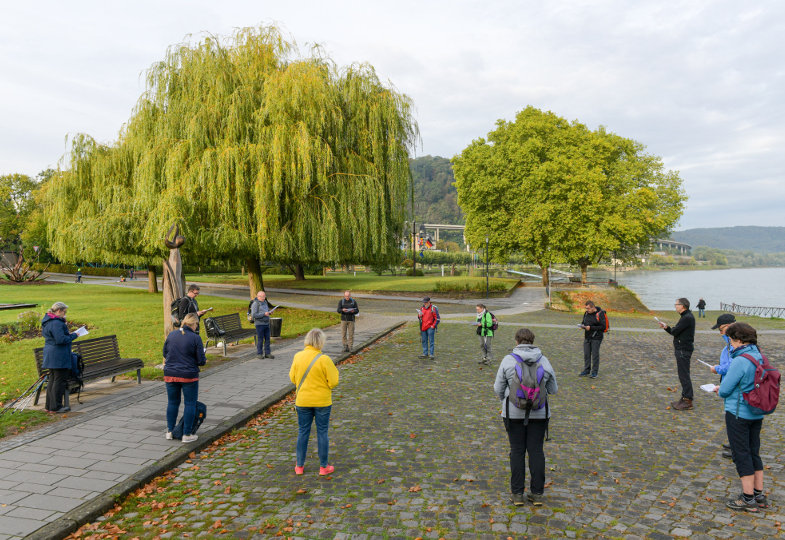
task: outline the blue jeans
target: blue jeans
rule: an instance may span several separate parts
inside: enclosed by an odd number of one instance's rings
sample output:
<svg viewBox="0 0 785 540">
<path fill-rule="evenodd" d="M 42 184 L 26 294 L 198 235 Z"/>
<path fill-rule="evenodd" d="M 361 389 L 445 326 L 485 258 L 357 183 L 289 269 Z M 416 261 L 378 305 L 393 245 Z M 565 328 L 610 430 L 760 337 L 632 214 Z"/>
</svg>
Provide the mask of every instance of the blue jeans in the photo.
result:
<svg viewBox="0 0 785 540">
<path fill-rule="evenodd" d="M 296 447 L 296 465 L 300 467 L 304 466 L 312 423 L 315 418 L 317 433 L 317 445 L 319 458 L 321 467 L 325 467 L 328 465 L 329 443 L 328 430 L 331 411 L 331 406 L 321 407 L 301 407 L 297 406 L 296 408 L 298 415 L 298 435 Z"/>
<path fill-rule="evenodd" d="M 421 338 L 423 351 L 423 355 L 427 355 L 434 356 L 435 336 L 436 328 L 428 328 L 430 329 L 421 332 Z"/>
<path fill-rule="evenodd" d="M 196 405 L 198 393 L 198 381 L 188 383 L 174 382 L 166 382 L 168 401 L 166 413 L 167 419 L 167 431 L 172 432 L 175 426 L 178 414 L 181 398 L 181 390 L 184 400 L 184 415 L 183 435 L 192 435 L 194 423 L 196 415 Z"/>
<path fill-rule="evenodd" d="M 699 308 L 699 317 L 704 317 L 705 319 L 705 309 L 701 308 Z"/>
<path fill-rule="evenodd" d="M 255 327 L 257 335 L 257 354 L 261 355 L 264 354 L 268 355 L 271 354 L 270 339 L 270 325 L 268 324 L 266 325 L 256 325 Z"/>
</svg>

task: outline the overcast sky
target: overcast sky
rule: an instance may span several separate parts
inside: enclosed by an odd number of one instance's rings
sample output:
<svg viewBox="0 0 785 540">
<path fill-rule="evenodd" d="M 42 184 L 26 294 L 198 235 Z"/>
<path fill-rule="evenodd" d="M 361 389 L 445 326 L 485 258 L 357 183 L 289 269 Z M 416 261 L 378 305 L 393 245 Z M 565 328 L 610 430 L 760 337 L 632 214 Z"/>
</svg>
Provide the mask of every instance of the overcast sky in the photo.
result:
<svg viewBox="0 0 785 540">
<path fill-rule="evenodd" d="M 305 51 L 309 43 L 320 43 L 339 64 L 370 62 L 381 76 L 414 100 L 422 141 L 415 155 L 455 156 L 474 138 L 485 136 L 497 119 L 513 119 L 516 112 L 530 104 L 595 128 L 600 125 L 645 144 L 650 152 L 662 157 L 667 168 L 679 170 L 690 199 L 678 229 L 738 225 L 785 225 L 785 90 L 785 3 L 773 1 L 594 1 L 590 2 L 480 1 L 419 2 L 321 1 L 93 1 L 4 2 L 0 33 L 0 174 L 18 172 L 32 175 L 56 165 L 66 150 L 66 136 L 84 132 L 103 142 L 113 142 L 143 90 L 143 71 L 163 57 L 167 47 L 204 32 L 227 36 L 234 28 L 275 23 Z"/>
</svg>

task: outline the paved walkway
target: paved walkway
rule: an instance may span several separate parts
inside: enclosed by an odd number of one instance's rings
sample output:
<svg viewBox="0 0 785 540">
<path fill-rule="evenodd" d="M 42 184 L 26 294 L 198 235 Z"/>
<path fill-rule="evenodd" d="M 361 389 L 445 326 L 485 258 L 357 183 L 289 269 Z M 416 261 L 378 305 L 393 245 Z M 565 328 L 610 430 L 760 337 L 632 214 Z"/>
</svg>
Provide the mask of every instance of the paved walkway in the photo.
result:
<svg viewBox="0 0 785 540">
<path fill-rule="evenodd" d="M 42 533 L 55 531 L 63 522 L 60 518 L 79 508 L 78 513 L 99 515 L 103 504 L 112 500 L 110 494 L 126 491 L 149 479 L 151 471 L 158 469 L 161 463 L 170 463 L 169 468 L 186 457 L 182 450 L 201 447 L 292 390 L 288 375 L 293 355 L 302 349 L 302 339 L 274 344 L 275 360 L 256 358 L 252 347 L 234 351 L 235 361 L 206 372 L 200 379 L 199 400 L 207 404 L 208 416 L 200 431 L 200 441 L 188 445 L 164 439 L 166 398 L 164 383 L 147 381 L 140 387 L 133 383 L 127 390 L 93 398 L 89 389 L 82 395 L 85 406 L 74 405 L 75 411 L 81 411 L 62 421 L 0 443 L 0 539 L 23 537 L 51 523 Z M 355 338 L 357 348 L 401 321 L 393 317 L 374 316 L 358 319 Z M 324 351 L 336 361 L 346 357 L 341 351 L 340 327 L 326 329 L 328 339 Z"/>
<path fill-rule="evenodd" d="M 363 353 L 341 368 L 341 382 L 334 393 L 330 432 L 330 462 L 337 470 L 329 477 L 320 477 L 313 432 L 302 477 L 293 475 L 296 416 L 290 406 L 268 414 L 227 443 L 194 456 L 191 463 L 175 469 L 138 496 L 131 496 L 113 516 L 103 516 L 90 526 L 89 535 L 122 530 L 125 537 L 197 538 L 208 537 L 247 538 L 401 539 L 612 538 L 637 539 L 782 538 L 785 492 L 785 409 L 765 419 L 762 437 L 766 489 L 774 506 L 758 515 L 731 512 L 723 502 L 740 491 L 733 463 L 721 457 L 721 443 L 725 441 L 722 404 L 718 396 L 697 390 L 694 411 L 676 412 L 666 406 L 677 397 L 678 382 L 670 339 L 665 333 L 621 332 L 603 344 L 599 379 L 577 377 L 582 365 L 582 336 L 567 328 L 536 328 L 536 341 L 555 368 L 560 391 L 551 401 L 550 441 L 546 443 L 546 489 L 543 507 L 510 505 L 507 439 L 499 417 L 500 404 L 491 390 L 497 368 L 477 365 L 479 347 L 473 331 L 458 324 L 446 324 L 438 331 L 435 361 L 417 359 L 419 335 L 411 326 Z M 512 342 L 514 327 L 502 326 L 494 342 L 497 360 Z M 777 334 L 764 337 L 765 347 L 780 365 L 785 338 Z M 721 342 L 717 335 L 699 334 L 698 348 L 718 352 Z M 694 384 L 717 382 L 717 377 L 694 363 Z"/>
</svg>

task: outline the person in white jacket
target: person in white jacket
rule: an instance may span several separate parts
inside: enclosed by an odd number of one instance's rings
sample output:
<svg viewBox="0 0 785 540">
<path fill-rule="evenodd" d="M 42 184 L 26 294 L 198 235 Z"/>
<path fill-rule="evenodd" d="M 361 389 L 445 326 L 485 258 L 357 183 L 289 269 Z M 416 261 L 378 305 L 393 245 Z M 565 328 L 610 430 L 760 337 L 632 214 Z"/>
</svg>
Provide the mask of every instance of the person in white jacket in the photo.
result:
<svg viewBox="0 0 785 540">
<path fill-rule="evenodd" d="M 532 331 L 526 328 L 520 328 L 515 335 L 516 347 L 501 362 L 496 375 L 494 390 L 501 402 L 502 408 L 501 413 L 510 442 L 511 493 L 513 505 L 520 506 L 524 504 L 525 484 L 525 455 L 529 455 L 530 488 L 527 499 L 536 506 L 542 505 L 545 483 L 545 458 L 543 445 L 550 415 L 547 397 L 556 394 L 558 389 L 555 373 L 550 362 L 533 343 L 535 337 Z M 535 367 L 539 384 L 537 386 L 545 390 L 546 398 L 542 407 L 530 409 L 527 416 L 527 411 L 515 406 L 515 399 L 509 399 L 510 390 L 517 392 L 515 385 L 521 374 L 517 369 L 519 363 Z"/>
</svg>

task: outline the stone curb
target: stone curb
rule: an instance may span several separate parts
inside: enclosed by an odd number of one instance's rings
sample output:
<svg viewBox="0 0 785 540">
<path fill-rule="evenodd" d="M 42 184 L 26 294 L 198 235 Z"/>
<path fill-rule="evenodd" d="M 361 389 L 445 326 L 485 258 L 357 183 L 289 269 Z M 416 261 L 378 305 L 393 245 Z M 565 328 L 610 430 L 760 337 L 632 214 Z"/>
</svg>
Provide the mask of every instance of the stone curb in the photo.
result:
<svg viewBox="0 0 785 540">
<path fill-rule="evenodd" d="M 136 472 L 129 478 L 105 491 L 93 499 L 67 512 L 61 517 L 29 534 L 24 538 L 33 540 L 56 539 L 63 538 L 74 532 L 85 523 L 89 523 L 105 513 L 131 492 L 143 486 L 156 477 L 176 467 L 187 459 L 189 454 L 207 447 L 231 430 L 246 423 L 250 419 L 283 399 L 296 388 L 290 384 L 271 395 L 222 422 L 208 432 L 199 435 L 198 442 L 184 445 L 159 461 Z M 336 359 L 336 365 L 340 365 L 353 354 L 373 344 L 383 337 L 407 324 L 404 320 L 385 329 L 351 351 L 342 355 Z"/>
</svg>

